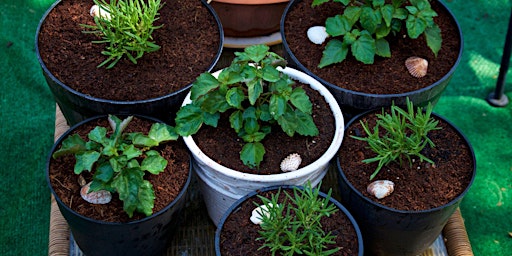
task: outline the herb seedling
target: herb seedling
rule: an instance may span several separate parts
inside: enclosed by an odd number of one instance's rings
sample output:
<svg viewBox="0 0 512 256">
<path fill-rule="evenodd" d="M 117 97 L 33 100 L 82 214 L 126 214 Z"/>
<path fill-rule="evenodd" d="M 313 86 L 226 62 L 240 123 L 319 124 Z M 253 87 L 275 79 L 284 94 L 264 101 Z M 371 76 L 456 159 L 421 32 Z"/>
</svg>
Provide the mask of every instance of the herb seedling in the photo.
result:
<svg viewBox="0 0 512 256">
<path fill-rule="evenodd" d="M 167 165 L 167 160 L 160 155 L 158 151 L 151 149 L 163 143 L 173 140 L 177 140 L 178 136 L 172 127 L 162 123 L 154 123 L 147 135 L 137 132 L 127 133 L 123 132 L 133 117 L 122 120 L 115 116 L 110 115 L 108 119 L 113 132 L 109 137 L 106 128 L 98 126 L 89 132 L 87 141 L 83 140 L 79 135 L 75 134 L 68 137 L 62 141 L 62 147 L 53 153 L 53 159 L 63 155 L 74 154 L 76 161 L 74 168 L 74 173 L 79 175 L 84 171 L 93 172 L 93 180 L 90 186 L 90 191 L 106 190 L 112 192 L 117 192 L 124 204 L 123 209 L 131 218 L 135 210 L 148 216 L 152 214 L 155 196 L 152 184 L 144 178 L 145 172 L 156 174 L 162 173 Z"/>
<path fill-rule="evenodd" d="M 438 121 L 431 117 L 433 106 L 429 103 L 424 112 L 419 106 L 415 112 L 413 103 L 407 99 L 407 112 L 393 103 L 389 113 L 384 113 L 383 109 L 381 114 L 377 114 L 377 121 L 372 133 L 367 123 L 359 121 L 368 137 L 363 137 L 351 136 L 352 138 L 367 142 L 369 146 L 378 156 L 363 160 L 364 163 L 369 163 L 378 162 L 378 166 L 374 172 L 370 177 L 370 181 L 376 176 L 383 166 L 398 160 L 401 166 L 406 158 L 411 166 L 412 164 L 412 156 L 419 157 L 420 161 L 425 161 L 434 164 L 433 161 L 421 154 L 421 152 L 426 146 L 435 147 L 433 141 L 427 136 L 430 131 L 441 129 L 438 125 Z M 381 132 L 380 128 L 385 130 Z"/>
<path fill-rule="evenodd" d="M 176 123 L 176 132 L 183 136 L 188 136 L 196 133 L 204 123 L 216 127 L 221 113 L 230 111 L 229 121 L 231 126 L 245 143 L 240 153 L 240 158 L 245 165 L 251 168 L 257 168 L 262 160 L 265 153 L 265 148 L 261 142 L 271 131 L 271 125 L 277 123 L 287 135 L 292 136 L 296 133 L 308 136 L 314 136 L 318 134 L 318 130 L 312 118 L 312 104 L 303 88 L 293 87 L 294 81 L 278 69 L 286 66 L 286 61 L 275 53 L 269 51 L 269 47 L 265 45 L 255 45 L 246 48 L 243 52 L 235 52 L 236 56 L 229 67 L 222 70 L 216 79 L 211 73 L 202 73 L 193 84 L 191 91 L 191 97 L 192 103 L 184 106 L 177 112 Z"/>
<path fill-rule="evenodd" d="M 161 48 L 153 41 L 152 35 L 153 31 L 162 27 L 164 25 L 154 26 L 153 23 L 158 19 L 159 11 L 163 5 L 160 0 L 112 0 L 108 3 L 104 0 L 93 0 L 98 7 L 99 15 L 94 16 L 95 25 L 90 25 L 82 24 L 82 26 L 91 30 L 83 32 L 97 34 L 102 39 L 92 43 L 106 43 L 105 50 L 101 53 L 109 57 L 98 66 L 99 68 L 108 64 L 107 68 L 111 68 L 115 66 L 122 57 L 126 56 L 132 63 L 136 64 L 138 59 L 146 53 L 157 51 Z M 107 15 L 101 13 L 103 12 L 109 13 Z"/>
<path fill-rule="evenodd" d="M 321 219 L 332 215 L 338 210 L 335 205 L 330 202 L 331 190 L 328 192 L 327 197 L 323 198 L 319 197 L 319 190 L 312 188 L 309 182 L 303 189 L 293 188 L 293 196 L 285 191 L 286 198 L 284 202 L 278 203 L 279 194 L 282 192 L 280 188 L 277 193 L 268 198 L 258 195 L 266 207 L 261 207 L 261 221 L 260 225 L 262 229 L 257 240 L 264 240 L 264 245 L 259 249 L 269 248 L 273 255 L 295 255 L 299 254 L 312 255 L 330 255 L 340 250 L 340 248 L 336 248 L 327 250 L 327 244 L 335 244 L 335 236 L 330 233 L 326 233 L 322 228 Z"/>
<path fill-rule="evenodd" d="M 375 55 L 383 57 L 391 57 L 389 42 L 386 38 L 391 35 L 395 35 L 405 26 L 409 38 L 416 39 L 421 35 L 425 36 L 428 46 L 436 56 L 441 47 L 442 41 L 440 28 L 432 19 L 438 15 L 431 7 L 429 0 L 392 0 L 391 2 L 383 0 L 313 0 L 312 7 L 331 1 L 338 2 L 345 6 L 343 13 L 327 18 L 325 22 L 326 32 L 333 38 L 327 43 L 323 52 L 323 56 L 318 66 L 321 68 L 345 60 L 349 51 L 358 61 L 368 64 L 373 64 Z"/>
</svg>

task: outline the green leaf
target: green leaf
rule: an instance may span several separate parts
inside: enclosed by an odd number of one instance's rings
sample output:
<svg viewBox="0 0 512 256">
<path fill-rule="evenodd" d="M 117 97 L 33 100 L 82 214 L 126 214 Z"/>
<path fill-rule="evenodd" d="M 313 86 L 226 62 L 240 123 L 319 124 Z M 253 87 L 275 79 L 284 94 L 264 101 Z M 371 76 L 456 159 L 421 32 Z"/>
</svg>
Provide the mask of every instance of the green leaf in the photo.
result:
<svg viewBox="0 0 512 256">
<path fill-rule="evenodd" d="M 101 155 L 98 152 L 94 151 L 87 151 L 85 152 L 79 153 L 75 155 L 76 161 L 74 168 L 74 173 L 79 175 L 82 171 L 86 170 L 90 172 L 92 170 L 92 166 L 97 162 Z"/>
<path fill-rule="evenodd" d="M 326 33 L 334 37 L 346 34 L 351 28 L 352 27 L 346 17 L 341 15 L 335 15 L 335 16 L 327 18 L 325 23 Z"/>
<path fill-rule="evenodd" d="M 244 101 L 245 97 L 244 93 L 242 89 L 238 87 L 234 87 L 230 89 L 229 89 L 226 94 L 226 100 L 230 106 L 231 106 L 238 109 L 242 109 L 242 102 Z"/>
<path fill-rule="evenodd" d="M 262 78 L 266 81 L 271 82 L 275 82 L 281 79 L 281 75 L 282 73 L 278 71 L 275 67 L 271 66 L 264 66 L 261 70 L 262 74 Z"/>
<path fill-rule="evenodd" d="M 362 10 L 360 18 L 360 23 L 363 28 L 372 34 L 376 31 L 378 25 L 381 23 L 382 17 L 381 13 L 377 10 L 373 10 L 375 9 L 366 6 L 362 8 Z"/>
<path fill-rule="evenodd" d="M 123 208 L 130 218 L 133 216 L 133 212 L 137 209 L 139 188 L 143 182 L 143 173 L 139 171 L 131 169 L 126 169 L 125 171 L 118 174 L 114 179 L 111 185 L 117 191 L 119 195 L 119 199 L 124 201 Z"/>
<path fill-rule="evenodd" d="M 257 116 L 259 116 L 259 119 L 265 122 L 270 122 L 268 121 L 272 120 L 272 116 L 270 113 L 270 109 L 268 104 L 261 104 L 257 109 Z"/>
<path fill-rule="evenodd" d="M 323 55 L 319 64 L 318 67 L 321 68 L 328 66 L 333 64 L 342 62 L 346 58 L 349 48 L 348 46 L 344 44 L 341 41 L 334 39 L 328 42 L 323 52 Z"/>
<path fill-rule="evenodd" d="M 219 75 L 217 79 L 221 84 L 234 84 L 243 81 L 244 77 L 242 76 L 238 66 L 234 66 L 232 67 L 228 67 L 222 70 Z"/>
<path fill-rule="evenodd" d="M 197 133 L 203 123 L 203 116 L 202 111 L 200 107 L 193 104 L 188 104 L 181 107 L 176 115 L 175 122 L 176 122 L 175 129 L 178 134 L 182 136 L 188 136 Z"/>
<path fill-rule="evenodd" d="M 299 134 L 307 136 L 315 136 L 319 134 L 318 128 L 316 126 L 311 116 L 297 110 L 296 109 L 295 113 L 297 121 L 296 130 Z"/>
<path fill-rule="evenodd" d="M 249 168 L 254 168 L 258 167 L 262 160 L 265 153 L 265 150 L 263 144 L 259 142 L 256 142 L 252 143 L 246 143 L 243 147 L 240 153 L 240 158 L 244 164 L 245 165 L 251 167 Z"/>
<path fill-rule="evenodd" d="M 376 50 L 376 54 L 382 57 L 391 57 L 391 53 L 389 43 L 384 38 L 380 38 L 375 41 Z"/>
<path fill-rule="evenodd" d="M 331 0 L 313 0 L 312 5 L 312 7 L 314 7 L 330 1 Z"/>
<path fill-rule="evenodd" d="M 147 216 L 148 216 L 152 215 L 154 206 L 154 198 L 155 200 L 154 192 L 152 184 L 148 181 L 144 180 L 139 188 L 138 195 L 138 201 L 136 210 L 139 212 L 143 213 Z"/>
<path fill-rule="evenodd" d="M 218 80 L 212 75 L 209 73 L 203 73 L 199 75 L 199 76 L 193 84 L 191 88 L 191 100 L 195 100 L 214 90 L 218 88 L 220 84 Z"/>
<path fill-rule="evenodd" d="M 107 140 L 106 137 L 106 132 L 107 132 L 106 128 L 102 127 L 95 127 L 94 129 L 89 132 L 88 137 L 91 140 L 101 144 L 105 145 Z"/>
<path fill-rule="evenodd" d="M 74 134 L 67 137 L 67 138 L 62 141 L 60 149 L 55 151 L 52 156 L 55 159 L 63 155 L 71 154 L 75 154 L 86 150 L 85 142 L 78 134 Z"/>
<path fill-rule="evenodd" d="M 166 141 L 177 140 L 179 136 L 175 131 L 174 128 L 166 124 L 162 123 L 154 123 L 151 127 L 151 128 L 147 136 L 157 142 L 157 144 L 159 144 Z"/>
<path fill-rule="evenodd" d="M 114 174 L 114 171 L 111 165 L 107 162 L 106 162 L 99 165 L 94 174 L 94 179 L 102 182 L 105 183 L 109 182 L 112 178 Z"/>
<path fill-rule="evenodd" d="M 357 60 L 362 62 L 366 64 L 373 64 L 374 60 L 374 57 L 376 49 L 375 45 L 375 41 L 367 31 L 362 31 L 360 37 L 351 45 L 351 49 L 352 53 Z"/>
<path fill-rule="evenodd" d="M 258 62 L 259 62 L 266 56 L 269 49 L 269 47 L 263 44 L 258 44 L 260 45 L 253 45 L 245 48 L 244 52 L 242 53 L 235 53 L 236 56 L 241 57 L 245 60 L 247 59 L 257 63 Z"/>
<path fill-rule="evenodd" d="M 412 15 L 409 15 L 406 21 L 406 25 L 408 36 L 413 39 L 415 39 L 419 37 L 425 30 L 427 26 L 427 24 L 425 20 L 420 18 L 418 18 Z"/>
<path fill-rule="evenodd" d="M 134 146 L 135 145 L 130 144 L 123 148 L 123 154 L 128 160 L 131 159 L 136 158 L 142 155 L 144 153 L 139 149 Z"/>
<path fill-rule="evenodd" d="M 395 13 L 395 9 L 392 5 L 388 4 L 386 4 L 380 8 L 380 11 L 383 19 L 386 25 L 386 27 L 390 27 L 391 25 L 391 21 L 393 18 L 393 14 Z"/>
<path fill-rule="evenodd" d="M 204 124 L 214 127 L 217 127 L 218 121 L 220 118 L 220 114 L 218 113 L 211 114 L 207 112 L 203 112 L 202 115 L 203 120 Z"/>
<path fill-rule="evenodd" d="M 141 164 L 141 170 L 147 171 L 153 174 L 158 174 L 164 171 L 164 170 L 167 165 L 168 161 L 164 158 L 161 156 L 157 154 L 153 155 L 150 155 L 143 159 L 142 163 Z"/>
<path fill-rule="evenodd" d="M 397 8 L 394 10 L 393 17 L 393 18 L 401 20 L 405 20 L 407 18 L 408 14 L 407 10 L 403 8 Z"/>
<path fill-rule="evenodd" d="M 312 113 L 312 104 L 308 96 L 304 90 L 303 88 L 298 87 L 293 90 L 293 91 L 290 97 L 290 100 L 293 106 L 294 106 L 301 111 L 305 113 L 310 114 Z"/>
<path fill-rule="evenodd" d="M 257 100 L 263 92 L 263 85 L 261 80 L 252 80 L 247 83 L 248 91 L 248 98 L 251 105 L 255 105 L 255 104 Z"/>
<path fill-rule="evenodd" d="M 289 136 L 292 137 L 296 131 L 299 124 L 298 119 L 295 112 L 289 109 L 287 111 L 277 119 L 278 123 L 281 127 L 284 132 Z"/>
<path fill-rule="evenodd" d="M 204 100 L 201 105 L 202 110 L 211 114 L 218 113 L 218 112 L 222 113 L 231 108 L 231 107 L 226 100 L 226 95 L 221 92 L 220 90 L 210 92 L 207 96 L 205 96 Z"/>
<path fill-rule="evenodd" d="M 285 96 L 276 94 L 273 94 L 270 98 L 269 107 L 270 113 L 273 117 L 276 120 L 285 113 L 286 107 L 288 100 Z"/>
<path fill-rule="evenodd" d="M 436 24 L 435 26 L 426 28 L 425 33 L 427 44 L 437 58 L 438 53 L 441 48 L 442 42 L 442 38 L 440 29 Z"/>
<path fill-rule="evenodd" d="M 144 135 L 140 133 L 133 133 L 132 142 L 135 145 L 143 146 L 148 147 L 158 146 L 158 142 L 148 136 Z"/>
<path fill-rule="evenodd" d="M 240 110 L 236 110 L 230 115 L 229 119 L 231 127 L 232 128 L 238 133 L 243 127 L 243 122 L 242 111 Z"/>
</svg>

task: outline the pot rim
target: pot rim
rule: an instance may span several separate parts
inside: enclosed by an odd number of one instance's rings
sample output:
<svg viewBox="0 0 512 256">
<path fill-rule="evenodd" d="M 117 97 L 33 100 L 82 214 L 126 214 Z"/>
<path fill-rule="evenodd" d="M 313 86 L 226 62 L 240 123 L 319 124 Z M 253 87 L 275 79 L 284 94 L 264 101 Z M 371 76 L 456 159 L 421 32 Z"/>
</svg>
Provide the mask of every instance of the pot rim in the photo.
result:
<svg viewBox="0 0 512 256">
<path fill-rule="evenodd" d="M 208 0 L 211 1 L 216 2 L 229 4 L 244 5 L 266 5 L 273 4 L 282 3 L 290 1 L 291 0 Z"/>
<path fill-rule="evenodd" d="M 344 133 L 344 118 L 341 110 L 336 100 L 326 87 L 312 77 L 301 71 L 288 67 L 283 68 L 277 68 L 282 72 L 287 74 L 295 80 L 298 80 L 309 85 L 323 96 L 330 107 L 335 120 L 335 133 L 331 144 L 321 157 L 310 164 L 292 172 L 266 175 L 251 174 L 231 169 L 219 164 L 202 152 L 195 142 L 191 135 L 183 137 L 185 143 L 188 147 L 194 157 L 198 158 L 204 163 L 210 167 L 227 176 L 236 178 L 240 180 L 249 181 L 255 181 L 259 183 L 266 182 L 273 182 L 283 180 L 292 180 L 301 177 L 307 176 L 319 166 L 330 161 L 335 155 L 341 145 Z M 190 104 L 190 91 L 185 98 L 182 105 Z M 213 73 L 214 76 L 218 76 L 222 70 L 220 70 Z"/>
</svg>

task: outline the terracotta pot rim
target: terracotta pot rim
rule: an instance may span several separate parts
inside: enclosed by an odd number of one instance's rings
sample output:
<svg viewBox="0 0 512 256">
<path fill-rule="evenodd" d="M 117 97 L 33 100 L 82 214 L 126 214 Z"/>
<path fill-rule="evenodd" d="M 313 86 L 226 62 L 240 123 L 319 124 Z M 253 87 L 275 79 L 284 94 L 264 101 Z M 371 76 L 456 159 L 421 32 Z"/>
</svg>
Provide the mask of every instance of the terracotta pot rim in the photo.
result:
<svg viewBox="0 0 512 256">
<path fill-rule="evenodd" d="M 256 5 L 273 4 L 287 2 L 290 0 L 213 0 L 211 1 L 224 3 L 231 4 L 252 5 Z"/>
</svg>

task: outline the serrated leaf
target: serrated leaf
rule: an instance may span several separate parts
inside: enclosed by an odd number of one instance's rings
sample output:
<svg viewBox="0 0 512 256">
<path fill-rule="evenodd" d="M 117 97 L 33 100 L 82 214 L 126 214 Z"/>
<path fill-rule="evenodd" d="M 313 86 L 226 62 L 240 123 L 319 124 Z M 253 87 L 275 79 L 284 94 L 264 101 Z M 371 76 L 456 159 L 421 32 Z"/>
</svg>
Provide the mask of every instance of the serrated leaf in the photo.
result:
<svg viewBox="0 0 512 256">
<path fill-rule="evenodd" d="M 350 31 L 352 26 L 350 24 L 346 17 L 338 14 L 333 17 L 330 17 L 326 19 L 325 23 L 326 33 L 334 37 L 337 36 L 343 35 Z"/>
<path fill-rule="evenodd" d="M 312 113 L 312 104 L 308 96 L 304 90 L 304 89 L 303 89 L 299 87 L 295 88 L 290 96 L 290 100 L 291 104 L 301 111 L 305 113 L 310 114 Z"/>
<path fill-rule="evenodd" d="M 288 136 L 293 137 L 297 129 L 298 124 L 297 119 L 298 119 L 294 111 L 293 111 L 289 109 L 287 111 L 277 119 L 278 123 L 281 127 L 281 128 Z"/>
<path fill-rule="evenodd" d="M 110 164 L 107 162 L 106 162 L 99 165 L 94 174 L 94 179 L 97 180 L 98 180 L 104 183 L 109 182 L 112 178 L 114 174 L 114 171 Z"/>
<path fill-rule="evenodd" d="M 193 84 L 191 88 L 191 99 L 194 100 L 198 99 L 198 98 L 203 96 L 211 91 L 216 89 L 217 88 L 218 88 L 220 83 L 218 81 L 214 76 L 209 73 L 203 73 L 199 75 L 199 76 Z"/>
<path fill-rule="evenodd" d="M 123 154 L 128 160 L 131 159 L 139 157 L 143 152 L 139 149 L 134 146 L 134 145 L 131 144 L 124 147 L 123 152 Z"/>
<path fill-rule="evenodd" d="M 381 13 L 377 10 L 374 10 L 373 8 L 365 6 L 362 9 L 359 22 L 363 28 L 372 34 L 376 31 L 378 25 L 381 23 L 382 17 Z"/>
<path fill-rule="evenodd" d="M 233 108 L 241 109 L 242 107 L 242 103 L 245 99 L 245 97 L 244 93 L 241 88 L 237 87 L 235 87 L 230 89 L 229 89 L 226 94 L 226 100 L 230 106 L 235 107 Z"/>
<path fill-rule="evenodd" d="M 234 84 L 243 81 L 244 77 L 241 74 L 240 69 L 239 71 L 240 66 L 232 66 L 234 67 L 229 67 L 222 70 L 219 74 L 217 80 L 222 84 Z"/>
<path fill-rule="evenodd" d="M 159 144 L 166 141 L 177 140 L 179 136 L 175 131 L 174 128 L 166 124 L 162 123 L 154 123 L 151 127 L 151 128 L 148 134 L 148 137 L 152 139 L 158 143 Z"/>
<path fill-rule="evenodd" d="M 328 42 L 323 52 L 323 55 L 319 64 L 318 67 L 321 68 L 337 63 L 339 63 L 346 59 L 348 52 L 349 47 L 341 42 L 341 41 L 334 39 Z"/>
<path fill-rule="evenodd" d="M 218 121 L 220 118 L 220 114 L 218 113 L 211 114 L 206 112 L 203 112 L 202 115 L 202 117 L 204 124 L 214 127 L 217 127 Z"/>
<path fill-rule="evenodd" d="M 419 37 L 425 30 L 427 26 L 427 24 L 424 19 L 418 18 L 412 15 L 409 15 L 406 21 L 406 25 L 408 36 L 413 39 L 415 39 Z"/>
<path fill-rule="evenodd" d="M 271 66 L 264 66 L 261 70 L 262 74 L 262 78 L 266 81 L 271 82 L 275 82 L 281 79 L 281 75 L 282 73 L 278 71 L 275 67 Z"/>
<path fill-rule="evenodd" d="M 177 112 L 175 120 L 176 124 L 175 129 L 178 134 L 182 136 L 188 136 L 197 133 L 203 123 L 203 115 L 202 111 L 200 107 L 193 104 L 187 104 L 189 105 L 182 106 L 178 112 Z"/>
<path fill-rule="evenodd" d="M 87 152 L 80 153 L 75 155 L 76 162 L 74 168 L 74 173 L 79 175 L 82 171 L 86 170 L 90 172 L 92 170 L 92 166 L 97 162 L 101 155 L 98 152 L 94 151 L 85 151 Z"/>
<path fill-rule="evenodd" d="M 231 127 L 232 128 L 238 133 L 243 127 L 243 122 L 242 111 L 240 110 L 236 110 L 230 115 L 229 119 Z"/>
<path fill-rule="evenodd" d="M 248 98 L 251 105 L 255 105 L 255 104 L 257 100 L 263 92 L 263 85 L 261 80 L 253 80 L 247 83 L 248 91 Z"/>
<path fill-rule="evenodd" d="M 395 9 L 392 5 L 388 4 L 381 7 L 380 10 L 382 17 L 383 20 L 385 21 L 386 27 L 390 27 L 391 25 L 391 20 L 393 19 L 393 15 L 395 11 Z"/>
<path fill-rule="evenodd" d="M 259 118 L 261 120 L 265 122 L 272 120 L 272 116 L 270 113 L 269 105 L 267 104 L 261 104 L 257 109 L 257 115 Z"/>
<path fill-rule="evenodd" d="M 357 60 L 362 62 L 366 64 L 373 64 L 374 60 L 375 50 L 375 41 L 367 31 L 362 31 L 360 37 L 351 45 L 351 49 L 352 53 Z"/>
<path fill-rule="evenodd" d="M 138 145 L 148 147 L 158 146 L 158 142 L 151 138 L 147 136 L 140 133 L 134 133 L 132 138 L 132 142 L 134 145 Z"/>
<path fill-rule="evenodd" d="M 380 38 L 375 41 L 376 50 L 376 54 L 382 57 L 391 57 L 391 53 L 390 48 L 388 41 L 383 38 Z"/>
<path fill-rule="evenodd" d="M 285 96 L 276 94 L 273 94 L 270 98 L 269 107 L 270 113 L 273 117 L 273 118 L 277 120 L 278 118 L 284 114 L 288 100 Z"/>
<path fill-rule="evenodd" d="M 312 7 L 314 7 L 330 1 L 331 0 L 313 0 L 312 5 Z M 349 0 L 345 0 L 347 1 Z"/>
<path fill-rule="evenodd" d="M 52 156 L 54 159 L 67 154 L 73 154 L 86 150 L 86 142 L 77 134 L 73 134 L 64 139 L 61 144 L 61 148 L 53 153 Z"/>
<path fill-rule="evenodd" d="M 269 49 L 269 47 L 263 44 L 258 44 L 260 45 L 253 45 L 245 48 L 243 52 L 236 52 L 235 55 L 241 59 L 244 60 L 250 60 L 254 62 L 259 62 L 266 56 Z"/>
<path fill-rule="evenodd" d="M 426 28 L 425 33 L 426 40 L 429 47 L 433 52 L 436 57 L 438 53 L 441 48 L 442 42 L 442 38 L 440 29 L 436 24 L 435 26 Z"/>
<path fill-rule="evenodd" d="M 101 144 L 106 144 L 106 135 L 107 131 L 106 128 L 97 126 L 98 127 L 93 128 L 93 130 L 91 130 L 87 136 L 91 140 Z"/>
<path fill-rule="evenodd" d="M 244 164 L 245 165 L 251 167 L 249 168 L 254 168 L 258 167 L 262 160 L 265 153 L 265 150 L 263 144 L 259 142 L 256 142 L 252 143 L 246 143 L 243 147 L 240 153 L 240 158 Z"/>
<path fill-rule="evenodd" d="M 115 188 L 119 195 L 119 199 L 123 201 L 123 210 L 127 213 L 129 217 L 132 217 L 135 210 L 139 208 L 137 205 L 141 205 L 140 210 L 147 215 L 152 215 L 152 207 L 148 211 L 148 207 L 154 203 L 154 193 L 152 190 L 152 185 L 147 181 L 143 180 L 143 172 L 133 169 L 127 169 L 115 177 L 111 185 Z"/>
<path fill-rule="evenodd" d="M 213 114 L 218 112 L 222 113 L 231 108 L 231 106 L 227 103 L 226 99 L 226 95 L 221 92 L 220 90 L 210 92 L 206 97 L 205 95 L 204 100 L 201 105 L 201 109 L 206 112 Z"/>
<path fill-rule="evenodd" d="M 304 113 L 296 110 L 295 113 L 297 119 L 296 132 L 302 135 L 309 136 L 314 136 L 318 135 L 319 132 L 311 116 Z"/>
<path fill-rule="evenodd" d="M 145 158 L 143 160 L 140 167 L 142 171 L 147 171 L 153 174 L 158 174 L 164 171 L 164 170 L 167 165 L 168 161 L 164 158 L 158 154 L 147 154 L 149 155 Z"/>
</svg>

